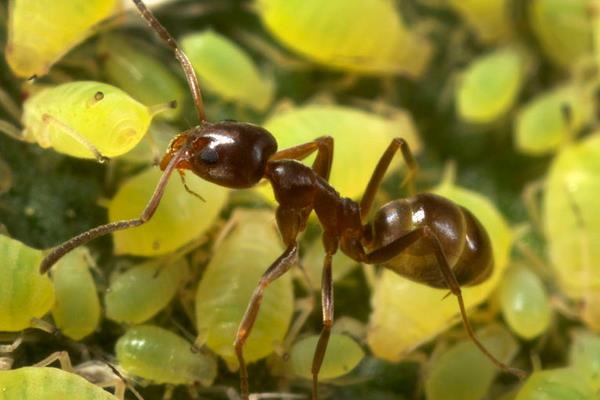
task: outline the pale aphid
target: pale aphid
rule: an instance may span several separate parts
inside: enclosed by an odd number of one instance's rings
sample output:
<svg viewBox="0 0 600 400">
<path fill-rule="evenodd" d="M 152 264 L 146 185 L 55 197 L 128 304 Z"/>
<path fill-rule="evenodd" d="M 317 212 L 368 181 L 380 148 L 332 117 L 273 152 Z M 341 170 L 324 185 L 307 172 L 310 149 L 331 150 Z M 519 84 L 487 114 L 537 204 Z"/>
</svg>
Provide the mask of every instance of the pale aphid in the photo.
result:
<svg viewBox="0 0 600 400">
<path fill-rule="evenodd" d="M 117 0 L 9 0 L 8 39 L 5 52 L 7 62 L 15 74 L 21 77 L 26 78 L 45 75 L 53 64 L 72 48 L 92 34 L 94 26 L 112 14 L 116 8 Z"/>
<path fill-rule="evenodd" d="M 376 285 L 372 300 L 373 311 L 370 317 L 367 341 L 373 353 L 378 357 L 397 362 L 402 356 L 416 347 L 430 340 L 438 334 L 460 321 L 459 311 L 453 301 L 442 300 L 447 294 L 447 290 L 434 289 L 408 280 L 397 275 L 390 271 L 384 270 Z M 512 233 L 506 220 L 489 200 L 478 193 L 456 186 L 447 180 L 431 192 L 448 198 L 471 211 L 482 224 L 490 236 L 494 258 L 494 269 L 492 274 L 486 281 L 475 286 L 462 288 L 465 306 L 469 309 L 486 300 L 500 281 L 508 263 L 512 239 Z"/>
<path fill-rule="evenodd" d="M 196 322 L 199 335 L 196 344 L 204 344 L 224 359 L 230 369 L 237 369 L 238 363 L 233 344 L 240 322 L 258 282 L 266 267 L 282 253 L 283 247 L 275 223 L 275 216 L 272 211 L 246 210 L 238 209 L 234 213 L 223 239 L 217 245 L 199 284 L 196 297 Z M 290 274 L 285 274 L 270 285 L 264 294 L 260 312 L 244 348 L 244 355 L 246 362 L 253 362 L 269 355 L 283 342 L 292 318 L 294 307 L 293 289 Z"/>
<path fill-rule="evenodd" d="M 393 2 L 382 0 L 330 0 L 325 2 L 318 0 L 256 0 L 256 9 L 265 26 L 276 38 L 289 48 L 314 61 L 331 68 L 340 69 L 365 74 L 403 74 L 413 77 L 420 77 L 427 66 L 432 50 L 429 42 L 406 27 Z"/>
<path fill-rule="evenodd" d="M 36 324 L 31 320 L 40 318 L 50 311 L 55 299 L 53 286 L 49 278 L 38 273 L 38 268 L 42 258 L 42 252 L 4 235 L 0 235 L 0 331 L 21 331 Z"/>
<path fill-rule="evenodd" d="M 524 81 L 526 69 L 526 58 L 522 50 L 513 46 L 500 48 L 473 60 L 467 67 L 456 89 L 455 95 L 458 114 L 465 122 L 481 124 L 490 123 L 507 114 L 514 105 Z"/>
<path fill-rule="evenodd" d="M 167 254 L 174 251 L 203 234 L 211 226 L 225 204 L 227 199 L 228 190 L 203 180 L 193 174 L 187 174 L 185 178 L 188 189 L 202 197 L 204 201 L 189 193 L 184 185 L 177 179 L 173 179 L 168 183 L 160 204 L 151 220 L 141 226 L 126 230 L 115 232 L 114 237 L 114 248 L 115 254 L 127 254 L 141 256 L 155 256 Z M 145 206 L 154 189 L 155 184 L 161 178 L 161 171 L 156 168 L 149 168 L 125 181 L 111 200 L 108 207 L 109 221 L 115 221 L 138 216 Z"/>
<path fill-rule="evenodd" d="M 182 47 L 189 57 L 204 87 L 226 100 L 244 105 L 260 111 L 265 111 L 273 101 L 275 87 L 273 78 L 266 76 L 260 72 L 252 59 L 242 48 L 226 37 L 211 30 L 198 33 L 190 34 L 181 38 Z"/>
<path fill-rule="evenodd" d="M 94 332 L 99 324 L 101 311 L 95 281 L 89 269 L 93 260 L 86 247 L 81 247 L 66 256 L 58 262 L 51 275 L 55 291 L 55 302 L 52 310 L 52 314 L 55 324 L 62 334 L 75 340 L 79 340 Z"/>
<path fill-rule="evenodd" d="M 542 400 L 546 399 L 559 400 L 590 400 L 597 397 L 597 389 L 592 388 L 586 380 L 582 378 L 582 372 L 579 368 L 573 367 L 553 369 L 539 371 L 535 372 L 528 378 L 526 383 L 522 386 L 514 400 Z"/>
<path fill-rule="evenodd" d="M 541 279 L 530 269 L 523 265 L 516 264 L 508 268 L 502 281 L 499 288 L 498 295 L 502 312 L 504 319 L 512 331 L 519 336 L 527 340 L 531 340 L 546 331 L 551 322 L 552 310 L 548 293 Z"/>
<path fill-rule="evenodd" d="M 141 325 L 130 328 L 117 342 L 115 348 L 117 361 L 121 369 L 128 375 L 138 377 L 155 384 L 192 385 L 199 383 L 205 386 L 210 386 L 216 377 L 217 373 L 217 364 L 215 359 L 212 355 L 193 349 L 191 344 L 178 335 L 161 327 L 150 325 Z"/>
<path fill-rule="evenodd" d="M 467 339 L 463 339 L 441 353 L 434 352 L 434 356 L 428 364 L 425 382 L 425 390 L 428 400 L 479 400 L 484 398 L 498 373 L 497 368 Z M 507 330 L 497 325 L 492 325 L 479 331 L 478 336 L 482 342 L 497 358 L 503 362 L 509 363 L 518 351 L 518 345 L 516 341 Z"/>
<path fill-rule="evenodd" d="M 186 260 L 182 258 L 174 260 L 167 257 L 162 259 L 150 260 L 129 269 L 111 276 L 110 286 L 105 294 L 104 301 L 106 309 L 106 317 L 114 321 L 132 324 L 140 324 L 152 318 L 169 304 L 178 291 L 189 272 Z"/>
<path fill-rule="evenodd" d="M 363 350 L 357 342 L 349 336 L 341 334 L 332 334 L 329 340 L 329 344 L 327 350 L 319 375 L 322 380 L 333 379 L 345 375 L 358 365 L 365 355 Z M 313 335 L 297 341 L 290 350 L 289 371 L 295 375 L 308 379 L 312 379 L 312 373 L 311 371 L 313 355 L 320 335 Z"/>
<path fill-rule="evenodd" d="M 42 90 L 25 101 L 22 119 L 23 128 L 22 140 L 38 143 L 42 148 L 52 148 L 59 152 L 76 157 L 102 160 L 107 157 L 114 157 L 125 153 L 132 149 L 144 136 L 155 112 L 137 101 L 118 88 L 104 83 L 89 81 L 80 81 L 63 84 L 52 88 Z"/>
<path fill-rule="evenodd" d="M 573 332 L 572 337 L 573 339 L 569 351 L 569 364 L 578 368 L 580 368 L 592 387 L 600 388 L 600 334 L 581 329 Z"/>
<path fill-rule="evenodd" d="M 585 323 L 595 329 L 600 328 L 600 314 L 597 309 L 600 302 L 600 270 L 598 266 L 600 259 L 600 213 L 598 213 L 598 193 L 600 193 L 600 134 L 596 133 L 583 140 L 568 146 L 561 150 L 551 164 L 545 184 L 542 212 L 542 217 L 544 232 L 547 239 L 549 260 L 562 292 L 570 299 L 581 302 L 581 316 Z"/>
<path fill-rule="evenodd" d="M 187 92 L 182 83 L 168 66 L 152 55 L 137 43 L 119 35 L 112 35 L 103 39 L 101 49 L 103 64 L 102 62 L 103 71 L 110 83 L 118 87 L 142 103 L 149 105 L 156 105 L 174 101 L 179 105 L 182 104 Z M 181 112 L 181 106 L 159 113 L 156 117 L 168 120 L 174 120 L 178 118 Z"/>
<path fill-rule="evenodd" d="M 572 135 L 577 134 L 585 124 L 593 118 L 594 112 L 594 102 L 590 89 L 574 84 L 569 84 L 539 94 L 527 103 L 517 114 L 515 129 L 515 145 L 519 151 L 533 155 L 539 155 L 555 151 L 562 145 L 573 139 Z"/>
<path fill-rule="evenodd" d="M 392 115 L 385 116 L 358 108 L 329 104 L 310 104 L 303 106 L 279 110 L 264 122 L 263 126 L 276 137 L 280 148 L 285 148 L 310 141 L 319 136 L 328 135 L 333 137 L 335 144 L 335 161 L 332 166 L 329 182 L 340 193 L 355 200 L 361 196 L 373 172 L 364 166 L 375 165 L 393 138 L 399 135 L 408 143 L 413 153 L 418 154 L 421 149 L 419 137 L 409 115 L 399 110 Z M 261 193 L 272 199 L 271 190 L 263 187 Z M 310 165 L 315 156 L 306 158 L 305 162 Z M 393 165 L 400 165 L 395 160 Z"/>
</svg>

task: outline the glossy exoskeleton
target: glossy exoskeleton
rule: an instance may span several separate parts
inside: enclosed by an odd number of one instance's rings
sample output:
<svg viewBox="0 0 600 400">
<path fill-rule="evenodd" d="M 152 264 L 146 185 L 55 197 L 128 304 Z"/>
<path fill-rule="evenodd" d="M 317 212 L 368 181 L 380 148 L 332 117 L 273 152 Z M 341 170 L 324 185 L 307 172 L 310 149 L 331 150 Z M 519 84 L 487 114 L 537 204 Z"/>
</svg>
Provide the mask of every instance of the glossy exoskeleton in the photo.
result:
<svg viewBox="0 0 600 400">
<path fill-rule="evenodd" d="M 409 279 L 437 288 L 447 288 L 457 297 L 464 325 L 471 339 L 490 360 L 506 371 L 522 377 L 524 372 L 506 366 L 487 351 L 475 336 L 467 318 L 460 287 L 480 283 L 490 275 L 493 268 L 493 255 L 488 235 L 474 216 L 467 210 L 440 196 L 424 193 L 390 202 L 377 211 L 372 222 L 366 222 L 377 190 L 395 154 L 400 151 L 408 167 L 408 182 L 411 189 L 416 163 L 406 142 L 398 138 L 392 141 L 377 165 L 360 203 L 341 196 L 328 182 L 333 156 L 333 139 L 326 136 L 283 150 L 278 150 L 275 138 L 263 128 L 252 124 L 227 121 L 212 123 L 206 121 L 198 82 L 189 61 L 172 37 L 140 0 L 133 0 L 146 20 L 174 51 L 185 72 L 202 124 L 185 131 L 173 139 L 160 165 L 164 172 L 142 215 L 136 219 L 112 222 L 87 231 L 56 247 L 41 263 L 41 272 L 45 272 L 62 256 L 76 247 L 101 235 L 140 225 L 151 218 L 158 205 L 170 175 L 176 170 L 182 175 L 186 169 L 215 184 L 231 188 L 249 188 L 264 178 L 270 182 L 279 205 L 276 212 L 277 223 L 286 249 L 270 266 L 259 281 L 238 330 L 234 345 L 240 368 L 242 397 L 248 400 L 249 384 L 243 349 L 258 314 L 264 289 L 298 262 L 298 236 L 305 228 L 310 214 L 314 210 L 322 227 L 325 252 L 322 280 L 323 327 L 313 359 L 313 399 L 317 398 L 318 373 L 324 357 L 333 321 L 332 255 L 339 249 L 357 261 L 368 264 L 380 264 Z M 311 167 L 298 162 L 315 152 L 317 156 Z"/>
</svg>

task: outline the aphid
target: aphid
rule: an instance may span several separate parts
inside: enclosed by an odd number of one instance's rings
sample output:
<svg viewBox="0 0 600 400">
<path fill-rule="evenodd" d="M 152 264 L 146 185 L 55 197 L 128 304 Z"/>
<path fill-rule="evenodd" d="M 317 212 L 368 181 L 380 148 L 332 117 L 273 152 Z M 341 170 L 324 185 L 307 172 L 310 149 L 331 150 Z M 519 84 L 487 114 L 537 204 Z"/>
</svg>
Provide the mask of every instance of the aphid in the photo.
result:
<svg viewBox="0 0 600 400">
<path fill-rule="evenodd" d="M 569 352 L 569 364 L 580 369 L 592 387 L 600 388 L 600 337 L 598 334 L 583 330 L 578 330 L 573 333 L 573 340 Z"/>
<path fill-rule="evenodd" d="M 189 385 L 199 383 L 205 386 L 210 386 L 216 377 L 217 371 L 216 360 L 211 355 L 192 351 L 191 344 L 179 336 L 163 328 L 150 325 L 142 325 L 130 328 L 123 336 L 118 339 L 115 349 L 118 363 L 126 374 L 139 377 L 156 384 Z"/>
<path fill-rule="evenodd" d="M 264 123 L 264 128 L 273 134 L 281 148 L 291 147 L 298 143 L 308 142 L 316 136 L 326 134 L 332 137 L 335 143 L 336 162 L 332 164 L 329 181 L 339 192 L 353 199 L 359 199 L 371 176 L 371 172 L 366 166 L 375 164 L 378 160 L 378 155 L 383 153 L 392 139 L 400 133 L 416 155 L 421 151 L 420 140 L 410 117 L 406 112 L 398 111 L 388 117 L 356 108 L 329 104 L 310 104 L 282 110 L 269 117 Z M 261 192 L 272 198 L 272 191 L 263 188 Z M 396 168 L 400 163 L 393 162 L 391 169 Z M 306 161 L 312 161 L 315 157 L 307 157 Z"/>
<path fill-rule="evenodd" d="M 0 400 L 36 400 L 40 399 L 51 400 L 79 399 L 84 400 L 123 400 L 125 388 L 121 381 L 117 382 L 112 381 L 95 384 L 90 382 L 74 372 L 67 352 L 57 352 L 31 367 L 25 367 L 7 371 L 0 371 Z M 58 360 L 62 369 L 47 367 L 46 366 Z M 102 388 L 105 387 L 115 387 L 115 396 Z"/>
<path fill-rule="evenodd" d="M 189 272 L 186 260 L 182 258 L 175 260 L 167 258 L 156 260 L 150 260 L 111 277 L 110 285 L 106 292 L 104 299 L 106 310 L 106 317 L 114 321 L 132 324 L 139 324 L 147 321 L 167 306 L 176 294 Z"/>
<path fill-rule="evenodd" d="M 40 318 L 50 311 L 55 297 L 52 283 L 47 276 L 40 276 L 36 271 L 42 257 L 41 251 L 29 247 L 18 241 L 0 234 L 0 331 L 21 331 L 36 324 L 31 320 Z"/>
<path fill-rule="evenodd" d="M 457 110 L 461 118 L 467 122 L 483 124 L 492 122 L 506 114 L 512 107 L 519 93 L 525 77 L 525 57 L 521 50 L 515 47 L 504 47 L 475 59 L 467 68 L 463 75 L 455 93 L 457 105 Z"/>
<path fill-rule="evenodd" d="M 600 213 L 598 213 L 597 198 L 600 191 L 600 134 L 596 133 L 561 150 L 552 163 L 545 184 L 542 211 L 543 226 L 548 245 L 548 257 L 562 291 L 568 298 L 582 303 L 581 318 L 591 327 L 597 330 L 600 326 L 600 315 L 598 308 L 600 301 L 600 270 L 597 265 L 600 260 Z"/>
<path fill-rule="evenodd" d="M 497 369 L 467 340 L 462 340 L 437 356 L 434 352 L 434 357 L 430 363 L 425 380 L 425 391 L 427 395 L 427 400 L 479 400 L 484 398 L 497 374 Z M 477 333 L 482 342 L 498 359 L 508 363 L 514 357 L 518 350 L 518 346 L 515 340 L 506 329 L 496 326 L 491 326 Z"/>
<path fill-rule="evenodd" d="M 174 100 L 178 105 L 183 103 L 185 92 L 184 88 L 179 80 L 168 67 L 161 63 L 156 58 L 144 53 L 139 44 L 128 41 L 124 36 L 112 35 L 102 41 L 101 52 L 103 56 L 103 70 L 109 82 L 120 88 L 136 99 L 144 104 L 153 105 L 166 103 Z M 162 118 L 168 120 L 174 120 L 180 115 L 181 106 L 158 114 L 156 118 Z"/>
<path fill-rule="evenodd" d="M 142 256 L 155 256 L 167 254 L 174 251 L 198 237 L 210 227 L 219 214 L 227 199 L 227 189 L 190 175 L 186 180 L 187 188 L 179 182 L 169 182 L 164 189 L 164 196 L 161 204 L 151 220 L 143 226 L 120 232 L 115 232 L 114 239 L 114 254 L 128 254 Z M 150 168 L 130 178 L 120 186 L 119 190 L 111 200 L 108 207 L 109 221 L 118 221 L 138 215 L 147 200 L 152 194 L 152 185 L 161 178 L 160 172 L 154 168 Z M 204 201 L 188 193 L 187 189 L 201 196 Z"/>
<path fill-rule="evenodd" d="M 58 262 L 52 273 L 52 280 L 55 292 L 55 302 L 51 312 L 56 325 L 64 335 L 73 339 L 79 340 L 95 331 L 100 321 L 100 304 L 94 279 L 89 269 L 90 265 L 93 261 L 87 249 L 82 247 L 69 254 Z"/>
<path fill-rule="evenodd" d="M 189 170 L 206 180 L 228 188 L 247 188 L 255 186 L 263 177 L 270 182 L 278 204 L 276 219 L 285 249 L 261 277 L 239 326 L 234 343 L 235 352 L 240 368 L 242 398 L 249 398 L 249 382 L 244 354 L 244 346 L 258 317 L 261 303 L 267 287 L 297 264 L 299 255 L 298 235 L 305 229 L 310 214 L 315 211 L 323 231 L 323 242 L 326 252 L 323 263 L 322 294 L 323 327 L 313 359 L 313 399 L 317 398 L 318 375 L 325 355 L 333 321 L 332 256 L 340 249 L 354 260 L 367 264 L 380 264 L 392 271 L 429 286 L 451 291 L 456 296 L 463 322 L 471 339 L 499 368 L 522 377 L 523 371 L 510 368 L 493 357 L 476 338 L 467 319 L 461 286 L 476 285 L 488 279 L 494 270 L 494 257 L 489 237 L 481 224 L 468 210 L 439 195 L 423 193 L 408 198 L 391 201 L 376 212 L 373 223 L 368 221 L 375 195 L 392 160 L 399 150 L 408 167 L 408 188 L 414 188 L 412 178 L 417 167 L 408 143 L 401 138 L 393 138 L 376 166 L 360 203 L 341 196 L 328 182 L 333 160 L 333 138 L 325 136 L 279 151 L 274 137 L 265 129 L 255 125 L 230 121 L 207 123 L 197 78 L 187 57 L 172 37 L 140 0 L 134 0 L 144 18 L 172 49 L 185 72 L 202 125 L 186 130 L 173 139 L 161 163 L 162 175 L 146 207 L 139 218 L 112 222 L 89 230 L 56 247 L 42 262 L 40 269 L 44 273 L 62 256 L 76 247 L 101 235 L 142 225 L 150 219 L 156 210 L 172 172 Z M 311 168 L 298 161 L 316 152 L 317 156 Z M 496 279 L 482 285 L 487 291 Z M 189 218 L 183 221 L 192 224 L 197 220 Z M 504 264 L 493 275 L 498 277 Z"/>
<path fill-rule="evenodd" d="M 358 344 L 351 337 L 341 334 L 332 334 L 325 358 L 321 367 L 320 378 L 326 380 L 337 378 L 350 372 L 364 358 L 364 352 Z M 291 372 L 296 375 L 308 379 L 312 379 L 312 356 L 319 340 L 319 335 L 314 335 L 302 339 L 294 343 L 290 352 L 289 367 Z"/>
<path fill-rule="evenodd" d="M 506 272 L 500 285 L 498 294 L 502 311 L 504 318 L 511 330 L 521 337 L 528 340 L 532 339 L 546 331 L 551 321 L 552 311 L 549 297 L 543 283 L 539 277 L 528 268 L 523 265 L 512 265 Z"/>
<path fill-rule="evenodd" d="M 275 223 L 275 217 L 271 211 L 257 211 L 237 209 L 221 235 L 225 235 L 221 242 L 217 244 L 210 262 L 204 272 L 197 291 L 195 306 L 198 334 L 197 345 L 205 345 L 223 358 L 231 369 L 237 369 L 238 361 L 232 344 L 236 337 L 237 326 L 244 315 L 248 301 L 267 265 L 284 250 Z M 272 284 L 262 300 L 262 307 L 253 329 L 253 334 L 248 340 L 244 349 L 244 356 L 247 362 L 252 362 L 265 357 L 273 352 L 277 345 L 283 343 L 291 321 L 294 309 L 293 289 L 290 275 L 286 275 Z"/>
<path fill-rule="evenodd" d="M 457 322 L 459 312 L 453 302 L 441 299 L 447 294 L 447 289 L 443 290 L 432 288 L 403 278 L 388 270 L 384 270 L 376 285 L 372 299 L 373 311 L 370 318 L 367 339 L 370 348 L 377 357 L 392 361 L 399 361 L 416 347 L 428 341 Z M 508 263 L 512 239 L 512 235 L 507 222 L 490 201 L 479 194 L 456 186 L 447 180 L 432 192 L 448 198 L 472 211 L 478 218 L 488 232 L 493 232 L 490 238 L 495 263 L 492 275 L 481 284 L 463 289 L 463 295 L 466 309 L 472 308 L 487 299 L 499 282 Z M 430 312 L 424 317 L 423 310 L 436 310 Z M 400 331 L 397 326 L 403 327 Z"/>
<path fill-rule="evenodd" d="M 6 61 L 16 75 L 26 78 L 45 75 L 53 64 L 72 48 L 85 39 L 93 32 L 93 27 L 113 13 L 117 4 L 117 0 L 54 0 L 50 2 L 46 0 L 9 0 L 8 40 L 5 51 Z"/>
<path fill-rule="evenodd" d="M 538 371 L 533 373 L 519 391 L 514 400 L 542 400 L 546 399 L 559 400 L 590 400 L 597 397 L 597 390 L 594 390 L 585 379 L 582 379 L 582 371 L 575 367 L 564 368 Z"/>
<path fill-rule="evenodd" d="M 82 158 L 95 158 L 100 161 L 123 154 L 132 149 L 144 136 L 154 114 L 165 107 L 161 106 L 153 110 L 136 101 L 120 89 L 100 82 L 80 81 L 73 82 L 42 90 L 25 101 L 22 119 L 23 131 L 21 135 L 10 134 L 17 139 L 37 144 L 44 148 L 52 148 L 60 153 Z"/>
<path fill-rule="evenodd" d="M 228 101 L 237 102 L 260 111 L 265 111 L 272 102 L 275 88 L 273 79 L 262 75 L 251 58 L 236 44 L 227 38 L 211 30 L 184 36 L 181 40 L 182 49 L 188 54 L 196 72 L 206 88 Z"/>
<path fill-rule="evenodd" d="M 317 0 L 258 0 L 255 6 L 260 17 L 267 28 L 282 43 L 302 55 L 328 67 L 366 74 L 405 74 L 412 77 L 419 77 L 424 71 L 431 55 L 431 45 L 426 39 L 411 31 L 405 26 L 393 2 L 385 1 L 341 0 L 332 0 L 325 2 Z"/>
<path fill-rule="evenodd" d="M 528 2 L 527 6 L 530 26 L 541 48 L 547 57 L 554 63 L 559 66 L 567 69 L 573 66 L 585 56 L 591 55 L 593 43 L 591 22 L 589 6 L 591 2 L 587 0 L 537 0 Z"/>
<path fill-rule="evenodd" d="M 515 138 L 515 143 L 518 150 L 527 154 L 538 155 L 554 151 L 571 139 L 571 135 L 578 133 L 585 124 L 591 120 L 594 114 L 593 98 L 589 88 L 580 87 L 576 83 L 556 88 L 548 92 L 541 93 L 525 105 L 519 112 L 516 119 Z"/>
<path fill-rule="evenodd" d="M 473 0 L 451 0 L 447 3 L 458 12 L 474 30 L 480 40 L 484 43 L 495 43 L 510 37 L 513 28 L 511 24 L 509 12 L 509 5 L 507 0 L 489 0 L 485 1 Z"/>
</svg>

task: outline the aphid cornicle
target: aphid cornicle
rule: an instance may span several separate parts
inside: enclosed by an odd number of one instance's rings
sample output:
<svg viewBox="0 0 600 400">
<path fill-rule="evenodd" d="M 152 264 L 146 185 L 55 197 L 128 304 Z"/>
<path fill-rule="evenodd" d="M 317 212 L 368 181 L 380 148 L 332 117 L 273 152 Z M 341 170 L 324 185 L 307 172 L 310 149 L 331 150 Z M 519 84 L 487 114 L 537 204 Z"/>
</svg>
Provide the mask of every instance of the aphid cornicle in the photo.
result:
<svg viewBox="0 0 600 400">
<path fill-rule="evenodd" d="M 426 285 L 450 290 L 457 298 L 463 322 L 471 339 L 496 366 L 521 378 L 525 372 L 508 367 L 488 352 L 475 336 L 467 318 L 461 290 L 462 285 L 475 285 L 487 279 L 493 268 L 493 255 L 488 235 L 476 218 L 466 209 L 438 195 L 423 193 L 389 202 L 376 212 L 372 223 L 367 221 L 376 193 L 393 158 L 399 151 L 408 166 L 407 179 L 409 188 L 413 187 L 413 178 L 417 165 L 405 140 L 394 138 L 378 162 L 360 203 L 341 196 L 328 182 L 333 156 L 333 139 L 326 136 L 279 151 L 276 140 L 267 130 L 253 124 L 228 121 L 212 123 L 206 119 L 198 80 L 188 59 L 175 40 L 140 0 L 133 0 L 144 18 L 174 52 L 186 75 L 201 123 L 183 132 L 172 141 L 160 165 L 163 173 L 150 200 L 139 218 L 112 222 L 89 230 L 54 248 L 41 263 L 41 272 L 45 272 L 61 257 L 76 247 L 101 235 L 141 225 L 150 219 L 158 206 L 169 178 L 174 171 L 181 173 L 188 170 L 208 181 L 229 188 L 246 188 L 254 186 L 263 178 L 271 183 L 277 202 L 276 221 L 286 248 L 261 277 L 239 326 L 234 344 L 234 350 L 240 366 L 241 389 L 244 400 L 249 398 L 249 384 L 244 352 L 244 345 L 256 320 L 264 292 L 268 286 L 298 262 L 298 236 L 305 228 L 309 216 L 314 210 L 322 227 L 325 252 L 323 263 L 322 294 L 323 326 L 312 361 L 312 398 L 317 399 L 318 377 L 331 332 L 333 311 L 332 256 L 340 249 L 353 259 L 366 264 L 379 264 L 403 276 Z M 298 162 L 313 153 L 317 155 L 311 167 Z"/>
</svg>

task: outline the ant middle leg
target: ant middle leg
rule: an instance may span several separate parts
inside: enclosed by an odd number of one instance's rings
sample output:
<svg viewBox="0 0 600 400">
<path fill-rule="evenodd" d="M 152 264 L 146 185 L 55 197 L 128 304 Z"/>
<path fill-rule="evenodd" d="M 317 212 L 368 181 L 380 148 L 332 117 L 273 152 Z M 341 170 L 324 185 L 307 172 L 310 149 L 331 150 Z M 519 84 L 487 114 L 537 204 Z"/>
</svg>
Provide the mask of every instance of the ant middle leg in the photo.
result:
<svg viewBox="0 0 600 400">
<path fill-rule="evenodd" d="M 376 167 L 366 188 L 360 203 L 361 217 L 361 222 L 365 222 L 372 207 L 375 195 L 394 156 L 399 149 L 408 168 L 408 170 L 402 184 L 406 184 L 409 192 L 412 197 L 415 193 L 414 177 L 418 167 L 413 155 L 407 142 L 400 138 L 394 138 L 380 159 Z"/>
</svg>

